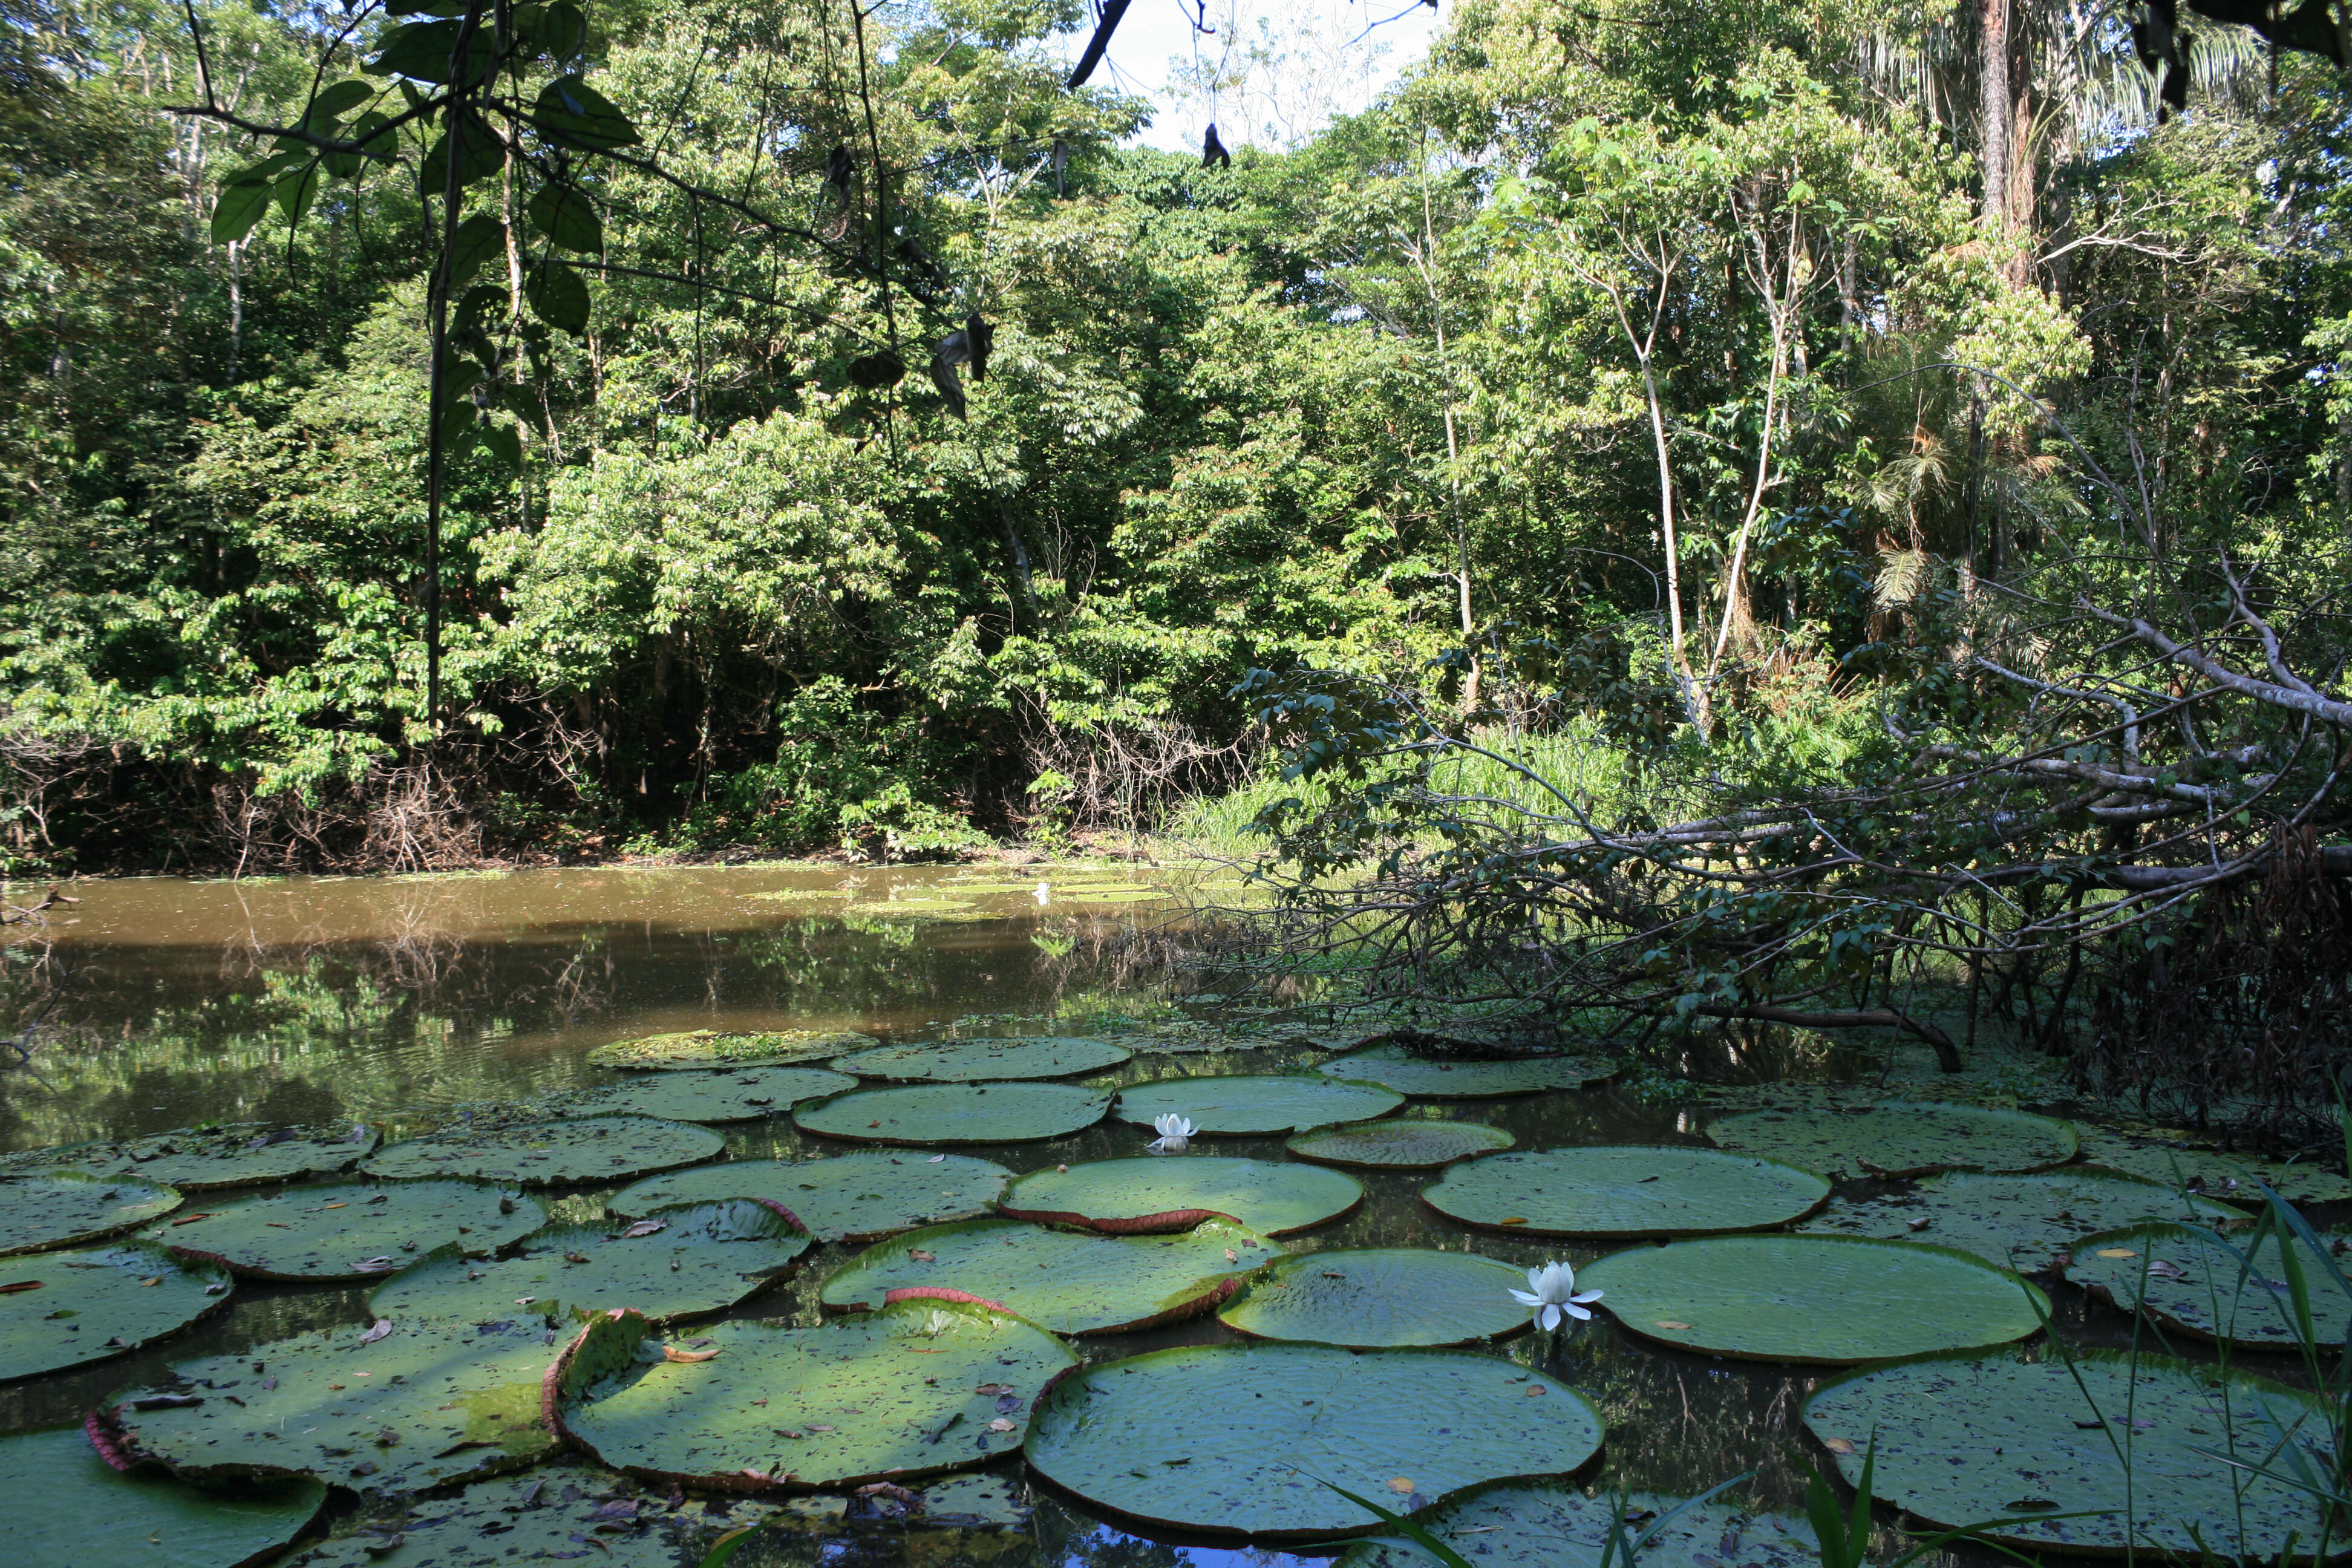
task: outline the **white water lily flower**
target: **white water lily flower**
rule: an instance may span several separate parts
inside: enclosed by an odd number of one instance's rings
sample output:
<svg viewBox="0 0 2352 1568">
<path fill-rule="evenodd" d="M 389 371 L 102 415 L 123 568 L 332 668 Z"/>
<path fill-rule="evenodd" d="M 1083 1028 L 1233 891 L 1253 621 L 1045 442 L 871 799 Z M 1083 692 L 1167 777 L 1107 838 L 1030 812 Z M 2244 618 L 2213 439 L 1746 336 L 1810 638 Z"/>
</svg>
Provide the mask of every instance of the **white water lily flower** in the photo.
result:
<svg viewBox="0 0 2352 1568">
<path fill-rule="evenodd" d="M 1603 1292 L 1595 1290 L 1575 1293 L 1573 1269 L 1569 1264 L 1557 1262 L 1528 1272 L 1529 1290 L 1510 1289 L 1509 1293 L 1521 1304 L 1530 1309 L 1533 1322 L 1548 1332 L 1557 1328 L 1566 1317 L 1582 1321 L 1592 1318 L 1589 1304 L 1601 1299 Z"/>
<path fill-rule="evenodd" d="M 1190 1137 L 1196 1131 L 1195 1124 L 1189 1120 L 1174 1113 L 1163 1113 L 1154 1119 L 1153 1125 L 1160 1136 L 1149 1147 L 1153 1152 L 1174 1153 L 1185 1152 Z"/>
</svg>

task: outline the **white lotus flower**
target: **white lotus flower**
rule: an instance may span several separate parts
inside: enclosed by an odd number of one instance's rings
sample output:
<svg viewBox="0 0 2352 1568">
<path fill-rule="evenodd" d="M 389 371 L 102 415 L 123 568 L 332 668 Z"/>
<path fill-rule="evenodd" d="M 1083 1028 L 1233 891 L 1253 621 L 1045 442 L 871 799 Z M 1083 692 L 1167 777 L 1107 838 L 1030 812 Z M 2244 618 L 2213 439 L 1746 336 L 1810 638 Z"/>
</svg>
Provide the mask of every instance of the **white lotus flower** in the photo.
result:
<svg viewBox="0 0 2352 1568">
<path fill-rule="evenodd" d="M 1565 1263 L 1554 1263 L 1528 1270 L 1528 1290 L 1511 1289 L 1509 1293 L 1521 1304 L 1530 1309 L 1533 1322 L 1546 1331 L 1556 1330 L 1566 1317 L 1582 1321 L 1592 1318 L 1589 1304 L 1601 1299 L 1603 1292 L 1595 1290 L 1575 1293 L 1573 1268 Z"/>
<path fill-rule="evenodd" d="M 1187 1149 L 1190 1137 L 1196 1131 L 1195 1124 L 1189 1120 L 1174 1113 L 1163 1113 L 1154 1119 L 1153 1126 L 1160 1135 L 1149 1147 L 1155 1153 L 1180 1153 Z"/>
<path fill-rule="evenodd" d="M 1034 892 L 1034 898 L 1040 906 L 1045 906 L 1050 903 L 1050 887 L 1048 882 L 1041 880 L 1037 885 Z"/>
</svg>

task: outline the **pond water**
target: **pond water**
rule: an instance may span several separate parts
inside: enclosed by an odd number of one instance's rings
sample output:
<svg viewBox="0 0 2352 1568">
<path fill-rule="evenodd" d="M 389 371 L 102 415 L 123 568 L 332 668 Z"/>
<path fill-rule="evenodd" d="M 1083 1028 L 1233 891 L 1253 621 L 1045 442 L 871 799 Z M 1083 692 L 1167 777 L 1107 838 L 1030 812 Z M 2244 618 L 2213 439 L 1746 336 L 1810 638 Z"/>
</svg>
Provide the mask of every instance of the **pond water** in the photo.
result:
<svg viewBox="0 0 2352 1568">
<path fill-rule="evenodd" d="M 1228 1046 L 1181 1054 L 1146 1053 L 1088 1083 L 1120 1087 L 1165 1077 L 1306 1068 L 1328 1053 L 1272 1037 L 1261 996 L 1242 1009 L 1189 996 L 1181 1006 L 1124 968 L 1133 923 L 1173 918 L 1178 904 L 1134 900 L 1151 875 L 1052 866 L 984 869 L 794 868 L 599 868 L 446 878 L 203 882 L 156 879 L 78 884 L 38 921 L 1 931 L 0 1022 L 22 1018 L 50 996 L 25 1065 L 0 1074 L 0 1152 L 152 1132 L 208 1121 L 381 1124 L 389 1139 L 486 1107 L 622 1079 L 585 1058 L 612 1040 L 685 1029 L 850 1029 L 887 1039 L 1118 1030 L 1183 1016 L 1233 1025 Z M 1607 1442 L 1587 1486 L 1686 1495 L 1755 1470 L 1738 1496 L 1767 1508 L 1801 1510 L 1808 1448 L 1797 1406 L 1829 1373 L 1687 1354 L 1624 1334 L 1603 1316 L 1551 1346 L 1528 1333 L 1501 1342 L 1494 1352 L 1547 1369 L 1592 1396 L 1608 1418 Z M 1029 1523 L 1007 1535 L 817 1519 L 752 1542 L 736 1563 L 973 1563 L 1153 1568 L 1322 1561 L 1280 1551 L 1147 1540 L 1039 1488 Z M 244 1283 L 230 1311 L 140 1352 L 85 1371 L 0 1385 L 0 1434 L 75 1418 L 112 1394 L 158 1382 L 173 1361 L 237 1352 L 310 1328 L 366 1323 L 362 1289 Z M 1701 1144 L 1688 1111 L 1604 1086 L 1507 1100 L 1412 1102 L 1402 1115 L 1485 1121 L 1515 1133 L 1521 1149 L 1634 1142 Z M 1288 1250 L 1403 1245 L 1476 1253 L 1520 1267 L 1564 1257 L 1580 1267 L 1614 1247 L 1465 1232 L 1420 1201 L 1433 1173 L 1360 1172 L 1368 1199 L 1345 1219 L 1284 1242 Z M 1019 1171 L 1142 1152 L 1150 1134 L 1115 1121 L 1045 1143 L 952 1146 Z M 733 1315 L 818 1322 L 817 1287 L 856 1248 L 825 1246 Z M 1071 1341 L 1089 1363 L 1238 1337 L 1209 1316 L 1160 1330 Z M 780 1120 L 721 1126 L 734 1159 L 798 1158 L 843 1151 Z M 2079 1343 L 2126 1343 L 2129 1320 L 2063 1289 L 2053 1293 L 2059 1330 Z M 608 1190 L 584 1188 L 550 1202 L 560 1217 L 595 1218 Z M 1209 1152 L 1284 1159 L 1281 1139 L 1218 1139 Z M 2291 1377 L 2284 1357 L 2239 1352 L 2238 1363 Z M 1214 1413 L 1172 1411 L 1174 1425 Z"/>
</svg>

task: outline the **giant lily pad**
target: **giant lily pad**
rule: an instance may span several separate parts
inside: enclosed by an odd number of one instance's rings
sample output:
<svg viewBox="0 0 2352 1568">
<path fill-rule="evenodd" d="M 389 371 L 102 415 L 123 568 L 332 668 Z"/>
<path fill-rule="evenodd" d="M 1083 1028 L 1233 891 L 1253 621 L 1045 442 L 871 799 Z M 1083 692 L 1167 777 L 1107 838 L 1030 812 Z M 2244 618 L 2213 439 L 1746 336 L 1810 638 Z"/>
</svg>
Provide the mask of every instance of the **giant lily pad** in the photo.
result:
<svg viewBox="0 0 2352 1568">
<path fill-rule="evenodd" d="M 631 1116 L 614 1116 L 561 1120 L 481 1129 L 454 1129 L 385 1147 L 364 1167 L 371 1174 L 389 1178 L 461 1176 L 539 1186 L 618 1180 L 699 1163 L 721 1153 L 726 1144 L 719 1134 L 699 1125 Z"/>
<path fill-rule="evenodd" d="M 165 1231 L 166 1244 L 182 1258 L 216 1263 L 256 1278 L 293 1280 L 352 1279 L 381 1276 L 443 1246 L 478 1255 L 494 1251 L 545 1223 L 545 1213 L 535 1202 L 481 1184 L 446 1180 L 393 1183 L 309 1185 L 201 1213 Z"/>
<path fill-rule="evenodd" d="M 61 1426 L 0 1436 L 0 1494 L 14 1499 L 6 1530 L 8 1560 L 22 1568 L 68 1568 L 138 1564 L 145 1568 L 235 1568 L 266 1560 L 305 1531 L 325 1503 L 326 1487 L 314 1480 L 285 1481 L 229 1490 L 204 1489 L 158 1473 L 121 1474 L 100 1458 L 79 1426 Z"/>
<path fill-rule="evenodd" d="M 1806 1521 L 1786 1515 L 1760 1513 L 1717 1500 L 1688 1506 L 1685 1499 L 1640 1493 L 1589 1495 L 1566 1488 L 1505 1485 L 1480 1491 L 1418 1521 L 1433 1534 L 1484 1568 L 1601 1568 L 1604 1560 L 1626 1568 L 1623 1548 L 1611 1552 L 1612 1527 L 1622 1520 L 1628 1538 L 1658 1530 L 1639 1550 L 1638 1562 L 1651 1568 L 1818 1568 L 1819 1539 Z M 1338 1560 L 1337 1568 L 1425 1568 L 1426 1558 L 1393 1546 L 1369 1542 L 1351 1548 Z"/>
<path fill-rule="evenodd" d="M 131 1177 L 190 1192 L 278 1182 L 346 1171 L 377 1146 L 377 1135 L 365 1126 L 274 1127 L 256 1123 L 175 1131 L 123 1142 L 90 1143 L 34 1152 L 17 1169 L 60 1167 L 111 1177 Z"/>
<path fill-rule="evenodd" d="M 930 1226 L 869 1247 L 824 1283 L 820 1300 L 833 1310 L 876 1309 L 904 1290 L 940 1292 L 992 1301 L 1059 1334 L 1130 1331 L 1183 1319 L 1211 1309 L 1237 1288 L 1238 1276 L 1280 1254 L 1275 1244 L 1244 1227 L 1212 1218 L 1186 1233 L 1118 1237 L 1057 1230 L 1003 1218 Z"/>
<path fill-rule="evenodd" d="M 124 1354 L 228 1304 L 230 1278 L 215 1267 L 184 1265 L 151 1243 L 126 1240 L 87 1249 L 48 1252 L 0 1261 L 0 1381 L 43 1373 Z"/>
<path fill-rule="evenodd" d="M 541 1419 L 541 1382 L 558 1352 L 540 1318 L 509 1307 L 509 1317 L 469 1325 L 430 1320 L 394 1324 L 381 1335 L 355 1326 L 320 1331 L 174 1364 L 173 1384 L 134 1394 L 93 1426 L 128 1461 L 151 1458 L 195 1478 L 302 1473 L 370 1491 L 407 1492 L 521 1467 L 545 1455 L 553 1441 Z"/>
<path fill-rule="evenodd" d="M 1367 1534 L 1381 1526 L 1331 1486 L 1414 1510 L 1498 1479 L 1573 1472 L 1599 1449 L 1603 1427 L 1594 1406 L 1569 1386 L 1487 1354 L 1403 1350 L 1364 1354 L 1317 1344 L 1184 1346 L 1090 1367 L 1062 1379 L 1038 1405 L 1025 1453 L 1033 1471 L 1111 1514 L 1163 1527 L 1277 1540 Z"/>
<path fill-rule="evenodd" d="M 812 1245 L 809 1236 L 781 1210 L 753 1199 L 655 1210 L 638 1224 L 556 1225 L 523 1238 L 517 1257 L 489 1262 L 444 1256 L 422 1263 L 381 1285 L 369 1298 L 371 1312 L 398 1323 L 427 1319 L 467 1323 L 517 1314 L 562 1324 L 597 1311 L 627 1307 L 657 1322 L 718 1312 L 755 1293 Z"/>
<path fill-rule="evenodd" d="M 727 1068 L 817 1061 L 873 1044 L 872 1037 L 847 1031 L 807 1031 L 725 1032 L 701 1030 L 664 1034 L 607 1043 L 588 1053 L 590 1065 L 624 1069 L 668 1070 Z"/>
<path fill-rule="evenodd" d="M 1759 1111 L 1723 1119 L 1709 1125 L 1707 1134 L 1721 1147 L 1783 1160 L 1822 1172 L 1900 1177 L 1948 1170 L 1976 1170 L 2012 1173 L 2043 1170 L 2073 1160 L 2080 1144 L 2071 1123 L 2026 1112 L 1966 1105 L 1884 1100 L 1861 1110 L 1800 1112 Z"/>
<path fill-rule="evenodd" d="M 1419 1054 L 1393 1040 L 1346 1054 L 1320 1065 L 1316 1070 L 1330 1077 L 1376 1083 L 1411 1097 L 1445 1099 L 1487 1098 L 1536 1093 L 1553 1089 L 1577 1089 L 1606 1078 L 1616 1070 L 1616 1064 L 1585 1058 L 1548 1057 L 1516 1059 L 1452 1059 Z"/>
<path fill-rule="evenodd" d="M 722 1122 L 784 1113 L 796 1104 L 855 1088 L 856 1080 L 845 1074 L 814 1068 L 773 1067 L 719 1071 L 673 1072 L 642 1076 L 625 1083 L 597 1089 L 573 1098 L 564 1107 L 570 1115 L 632 1114 L 681 1121 Z"/>
<path fill-rule="evenodd" d="M 688 1521 L 654 1499 L 637 1500 L 568 1483 L 565 1477 L 541 1475 L 486 1481 L 467 1488 L 456 1497 L 408 1500 L 395 1515 L 363 1521 L 352 1531 L 289 1561 L 287 1568 L 509 1568 L 519 1563 L 558 1561 L 592 1563 L 599 1568 L 677 1568 L 689 1530 Z M 635 1490 L 635 1484 L 606 1473 L 609 1479 Z"/>
<path fill-rule="evenodd" d="M 834 1064 L 839 1071 L 875 1078 L 961 1082 L 1055 1078 L 1100 1071 L 1127 1062 L 1129 1051 L 1100 1038 L 1041 1037 L 1020 1038 L 990 1038 L 887 1046 L 840 1058 Z"/>
<path fill-rule="evenodd" d="M 594 1319 L 572 1343 L 549 1378 L 549 1405 L 565 1435 L 609 1464 L 651 1479 L 737 1489 L 838 1488 L 884 1478 L 899 1480 L 979 1465 L 1021 1445 L 1038 1394 L 1077 1359 L 1046 1331 L 1009 1313 L 974 1303 L 916 1300 L 812 1330 L 741 1321 L 714 1325 L 669 1354 L 646 1343 L 647 1321 L 625 1311 Z"/>
<path fill-rule="evenodd" d="M 2048 1315 L 2048 1300 L 2034 1286 L 1968 1253 L 1919 1244 L 1844 1237 L 1770 1235 L 1718 1237 L 1613 1253 L 1580 1271 L 1579 1286 L 1603 1291 L 1603 1305 L 1637 1334 L 1692 1350 L 1753 1360 L 1848 1364 L 1935 1351 L 1987 1347 L 2036 1333 Z"/>
<path fill-rule="evenodd" d="M 1280 1236 L 1313 1227 L 1352 1211 L 1364 1196 L 1360 1184 L 1339 1173 L 1268 1161 L 1206 1156 L 1174 1158 L 1144 1156 L 1075 1164 L 1030 1173 L 1013 1182 L 997 1208 L 1010 1217 L 1127 1234 L 1187 1229 L 1211 1215 L 1222 1215 L 1265 1236 Z"/>
<path fill-rule="evenodd" d="M 2140 1310 L 2168 1329 L 2246 1348 L 2294 1351 L 2301 1344 L 2278 1237 L 2273 1232 L 2250 1249 L 2251 1237 L 2231 1237 L 2225 1247 L 2183 1226 L 2158 1222 L 2083 1237 L 2074 1247 L 2064 1275 L 2122 1310 Z M 2343 1346 L 2352 1327 L 2352 1301 L 2335 1283 L 2327 1261 L 2299 1238 L 2293 1243 L 2305 1279 L 2316 1344 Z"/>
<path fill-rule="evenodd" d="M 1465 1224 L 1550 1237 L 1675 1237 L 1768 1228 L 1802 1217 L 1821 1206 L 1830 1195 L 1831 1183 L 1812 1172 L 1770 1160 L 1696 1148 L 1606 1145 L 1495 1155 L 1456 1167 L 1422 1194 L 1434 1209 Z"/>
<path fill-rule="evenodd" d="M 1911 1239 L 1958 1248 L 2003 1266 L 2034 1272 L 2052 1265 L 2078 1237 L 2146 1218 L 2190 1218 L 2206 1225 L 2243 1220 L 2243 1215 L 2221 1205 L 2192 1198 L 2186 1207 L 2178 1194 L 2159 1185 L 2085 1166 L 2042 1173 L 2005 1174 L 1956 1172 L 1925 1180 L 1914 1191 L 1867 1200 L 1838 1200 L 1799 1228 L 1804 1232 Z"/>
<path fill-rule="evenodd" d="M 992 1162 L 957 1154 L 923 1155 L 876 1150 L 803 1162 L 739 1161 L 695 1167 L 640 1181 L 607 1201 L 610 1213 L 634 1217 L 669 1205 L 749 1197 L 782 1205 L 818 1240 L 867 1242 L 913 1226 L 983 1216 L 1003 1190 L 1012 1172 Z"/>
<path fill-rule="evenodd" d="M 795 1123 L 804 1131 L 851 1142 L 903 1145 L 1033 1142 L 1065 1136 L 1100 1121 L 1109 1104 L 1109 1093 L 1050 1081 L 969 1084 L 919 1084 L 845 1093 L 803 1108 L 795 1113 Z"/>
<path fill-rule="evenodd" d="M 105 1178 L 68 1169 L 0 1180 L 0 1256 L 94 1241 L 134 1227 L 178 1206 L 182 1195 L 172 1187 L 130 1178 Z"/>
<path fill-rule="evenodd" d="M 2179 1140 L 2150 1136 L 2136 1138 L 2102 1131 L 2085 1131 L 2082 1142 L 2083 1158 L 2092 1164 L 2170 1185 L 2183 1185 L 2197 1194 L 2246 1207 L 2261 1207 L 2264 1200 L 2255 1184 L 2260 1181 L 2297 1205 L 2352 1201 L 2352 1183 L 2342 1173 L 2315 1163 L 2278 1162 L 2196 1147 Z"/>
<path fill-rule="evenodd" d="M 1305 1160 L 1346 1166 L 1408 1170 L 1438 1168 L 1459 1160 L 1513 1148 L 1517 1141 L 1509 1131 L 1472 1121 L 1438 1121 L 1410 1116 L 1333 1128 L 1315 1128 L 1293 1136 L 1286 1142 L 1286 1151 Z"/>
<path fill-rule="evenodd" d="M 1121 1089 L 1116 1114 L 1122 1120 L 1149 1128 L 1160 1115 L 1175 1114 L 1192 1121 L 1196 1136 L 1237 1136 L 1284 1133 L 1308 1127 L 1367 1121 L 1387 1114 L 1403 1103 L 1403 1097 L 1382 1086 L 1310 1075 L 1258 1075 L 1167 1079 Z"/>
<path fill-rule="evenodd" d="M 2130 1547 L 2195 1560 L 2275 1561 L 2294 1539 L 2308 1547 L 2329 1531 L 2311 1497 L 2253 1472 L 2290 1470 L 2291 1461 L 2273 1456 L 2284 1430 L 2295 1428 L 2315 1470 L 2327 1474 L 2326 1418 L 2310 1396 L 2241 1372 L 2224 1380 L 2217 1369 L 2150 1354 L 2074 1349 L 2064 1358 L 1950 1354 L 1918 1357 L 1859 1371 L 1825 1383 L 1804 1404 L 1802 1417 L 1850 1481 L 1857 1478 L 1875 1435 L 1874 1493 L 1930 1525 L 1953 1528 L 2002 1520 L 1983 1537 L 2008 1545 L 2121 1554 Z M 2098 1511 L 2105 1516 L 2037 1519 L 2032 1515 Z M 2239 1455 L 2242 1469 L 2212 1454 Z"/>
<path fill-rule="evenodd" d="M 1221 1321 L 1254 1338 L 1308 1342 L 1359 1348 L 1459 1345 L 1497 1337 L 1526 1326 L 1528 1313 L 1508 1292 L 1526 1286 L 1522 1270 L 1478 1256 L 1419 1248 L 1337 1249 L 1286 1256 L 1254 1274 L 1219 1312 Z"/>
</svg>

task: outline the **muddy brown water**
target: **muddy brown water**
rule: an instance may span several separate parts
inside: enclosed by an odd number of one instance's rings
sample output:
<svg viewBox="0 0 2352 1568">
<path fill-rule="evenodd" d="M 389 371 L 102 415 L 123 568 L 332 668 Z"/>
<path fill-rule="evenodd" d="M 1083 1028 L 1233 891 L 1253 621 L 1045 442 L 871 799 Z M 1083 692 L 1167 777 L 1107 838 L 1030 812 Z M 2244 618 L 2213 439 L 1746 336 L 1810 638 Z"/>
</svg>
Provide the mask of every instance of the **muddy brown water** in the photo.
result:
<svg viewBox="0 0 2352 1568">
<path fill-rule="evenodd" d="M 562 869 L 481 877 L 79 883 L 41 922 L 0 930 L 0 1025 L 20 1020 L 53 992 L 26 1064 L 0 1073 L 0 1152 L 163 1131 L 203 1121 L 382 1121 L 392 1137 L 482 1107 L 619 1079 L 584 1058 L 606 1041 L 677 1028 L 847 1028 L 902 1040 L 943 1034 L 1084 1033 L 1113 1018 L 1173 1016 L 1168 998 L 1124 971 L 1122 933 L 1137 921 L 1173 919 L 1174 906 L 1056 901 L 1051 885 L 1108 880 L 1097 868 L 995 869 L 757 868 Z M 1822 1460 L 1796 1418 L 1806 1394 L 1831 1373 L 1682 1354 L 1626 1335 L 1603 1318 L 1551 1344 L 1523 1332 L 1496 1352 L 1554 1372 L 1593 1397 L 1609 1421 L 1602 1456 L 1580 1479 L 1600 1489 L 1689 1494 L 1754 1470 L 1735 1497 L 1801 1512 L 1805 1459 Z M 1136 1536 L 1040 1488 L 1030 1522 L 1011 1535 L 827 1521 L 757 1540 L 737 1564 L 998 1564 L 1004 1568 L 1262 1568 L 1322 1558 Z M 86 1371 L 0 1387 L 0 1433 L 73 1419 L 112 1395 L 161 1380 L 173 1362 L 250 1348 L 308 1329 L 366 1322 L 362 1290 L 242 1282 L 232 1310 L 143 1352 Z M 1413 1105 L 1405 1114 L 1475 1119 L 1510 1130 L 1524 1149 L 1605 1142 L 1697 1142 L 1685 1114 L 1605 1088 L 1519 1099 Z M 1608 1248 L 1463 1232 L 1419 1201 L 1433 1174 L 1356 1172 L 1368 1192 L 1360 1210 L 1286 1247 L 1415 1246 L 1472 1251 L 1523 1267 L 1562 1256 L 1580 1267 Z M 1233 1050 L 1146 1056 L 1095 1081 L 1112 1086 L 1202 1071 L 1273 1071 L 1321 1059 L 1321 1052 L 1240 1037 Z M 1019 1171 L 1139 1152 L 1150 1135 L 1115 1121 L 1048 1143 L 955 1146 Z M 854 1249 L 829 1246 L 737 1311 L 814 1324 L 818 1286 Z M 1073 1340 L 1089 1361 L 1235 1337 L 1211 1318 L 1150 1332 Z M 800 1157 L 840 1149 L 778 1121 L 723 1126 L 733 1158 Z M 2127 1344 L 2129 1321 L 2063 1288 L 2055 1292 L 2059 1331 L 2081 1343 Z M 950 922 L 914 917 L 889 905 L 948 895 L 972 904 Z M 560 1218 L 592 1218 L 611 1189 L 584 1188 L 550 1204 Z M 1211 1152 L 1282 1159 L 1280 1139 L 1217 1139 Z M 2283 1358 L 2239 1353 L 2241 1364 L 2293 1379 Z"/>
</svg>

